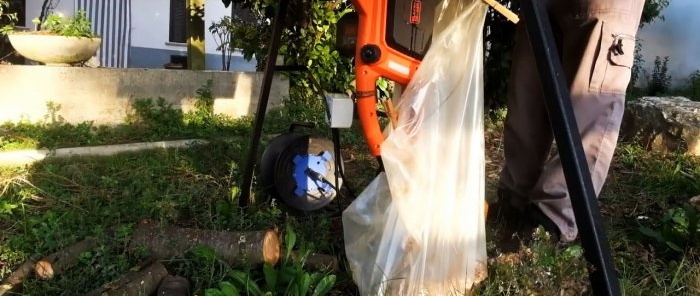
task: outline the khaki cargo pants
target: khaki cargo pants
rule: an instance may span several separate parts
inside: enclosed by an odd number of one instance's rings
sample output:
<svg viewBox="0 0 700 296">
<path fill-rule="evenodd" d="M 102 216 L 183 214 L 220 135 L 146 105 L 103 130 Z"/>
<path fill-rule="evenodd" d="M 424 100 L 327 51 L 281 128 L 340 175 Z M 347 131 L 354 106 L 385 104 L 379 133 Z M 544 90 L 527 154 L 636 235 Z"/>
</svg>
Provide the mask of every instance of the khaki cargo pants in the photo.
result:
<svg viewBox="0 0 700 296">
<path fill-rule="evenodd" d="M 634 59 L 635 40 L 645 0 L 547 0 L 547 5 L 562 64 L 570 87 L 572 103 L 597 197 L 606 179 L 615 148 L 624 109 L 625 91 L 631 78 L 631 69 Z M 521 22 L 516 38 L 507 106 L 508 110 L 504 130 L 505 166 L 501 175 L 501 184 L 521 197 L 512 201 L 515 206 L 523 206 L 528 202 L 535 204 L 559 227 L 562 241 L 572 241 L 578 236 L 578 232 L 560 158 L 556 155 L 550 156 L 553 139 L 552 129 L 545 108 L 542 88 L 533 54 L 525 28 Z"/>
</svg>

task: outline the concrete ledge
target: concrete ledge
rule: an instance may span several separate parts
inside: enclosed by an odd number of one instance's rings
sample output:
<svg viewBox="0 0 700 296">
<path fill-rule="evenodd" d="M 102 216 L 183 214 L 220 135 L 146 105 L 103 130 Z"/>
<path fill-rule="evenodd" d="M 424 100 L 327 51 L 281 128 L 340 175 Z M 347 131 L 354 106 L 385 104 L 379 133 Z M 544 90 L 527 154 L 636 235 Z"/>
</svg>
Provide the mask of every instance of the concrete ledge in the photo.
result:
<svg viewBox="0 0 700 296">
<path fill-rule="evenodd" d="M 29 164 L 49 158 L 81 156 L 108 156 L 128 152 L 134 152 L 153 149 L 162 149 L 187 148 L 193 145 L 197 145 L 208 144 L 208 141 L 197 139 L 190 139 L 186 140 L 162 141 L 109 145 L 84 147 L 62 148 L 53 150 L 43 149 L 36 150 L 34 149 L 0 152 L 0 166 L 20 166 Z"/>
<path fill-rule="evenodd" d="M 211 92 L 215 100 L 214 112 L 237 118 L 255 112 L 263 78 L 263 72 L 236 72 L 173 70 L 162 69 L 59 67 L 20 65 L 0 65 L 0 122 L 27 120 L 34 122 L 43 120 L 48 111 L 46 107 L 47 101 L 62 105 L 58 114 L 66 121 L 74 124 L 86 121 L 92 121 L 96 124 L 120 124 L 130 112 L 133 101 L 138 98 L 163 98 L 177 108 L 187 111 L 193 108 L 196 91 L 210 79 L 213 81 Z M 283 76 L 276 75 L 272 85 L 269 107 L 281 104 L 282 99 L 289 95 L 289 83 Z"/>
</svg>

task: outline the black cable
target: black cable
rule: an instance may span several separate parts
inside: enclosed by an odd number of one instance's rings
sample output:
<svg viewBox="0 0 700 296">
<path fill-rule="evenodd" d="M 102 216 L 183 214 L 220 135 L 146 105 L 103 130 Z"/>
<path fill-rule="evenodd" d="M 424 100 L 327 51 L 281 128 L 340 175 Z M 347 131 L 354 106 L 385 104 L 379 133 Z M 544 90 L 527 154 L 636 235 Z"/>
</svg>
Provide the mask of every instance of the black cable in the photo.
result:
<svg viewBox="0 0 700 296">
<path fill-rule="evenodd" d="M 347 181 L 347 179 L 344 174 L 344 170 L 342 167 L 341 144 L 340 139 L 340 129 L 336 128 L 331 128 L 332 139 L 336 163 L 335 168 L 335 184 L 339 184 L 341 177 L 345 182 L 344 186 L 351 198 L 357 197 Z M 277 70 L 292 71 L 307 71 L 307 73 L 312 85 L 312 89 L 315 94 L 320 97 L 326 110 L 327 118 L 331 118 L 331 111 L 325 96 L 323 89 L 315 78 L 312 73 L 308 72 L 308 68 L 304 66 L 276 66 Z M 341 213 L 342 211 L 342 206 L 340 203 L 340 199 L 337 199 L 338 208 Z M 333 185 L 329 183 L 338 193 L 339 196 L 343 193 Z M 380 162 L 380 168 L 381 166 L 381 160 Z"/>
<path fill-rule="evenodd" d="M 331 128 L 332 140 L 334 148 L 334 152 L 336 160 L 335 171 L 335 184 L 339 184 L 339 177 L 342 177 L 345 182 L 345 187 L 350 197 L 354 199 L 356 196 L 348 184 L 346 177 L 345 179 L 344 171 L 342 168 L 341 143 L 340 142 L 340 132 L 338 128 Z M 313 75 L 309 71 L 308 75 L 313 87 L 312 87 L 317 96 L 320 96 L 326 109 L 327 118 L 331 118 L 331 111 L 327 101 L 326 101 L 324 92 L 320 85 Z M 339 199 L 337 199 L 338 207 L 342 213 L 342 206 Z M 337 190 L 339 195 L 341 194 L 341 190 Z"/>
</svg>

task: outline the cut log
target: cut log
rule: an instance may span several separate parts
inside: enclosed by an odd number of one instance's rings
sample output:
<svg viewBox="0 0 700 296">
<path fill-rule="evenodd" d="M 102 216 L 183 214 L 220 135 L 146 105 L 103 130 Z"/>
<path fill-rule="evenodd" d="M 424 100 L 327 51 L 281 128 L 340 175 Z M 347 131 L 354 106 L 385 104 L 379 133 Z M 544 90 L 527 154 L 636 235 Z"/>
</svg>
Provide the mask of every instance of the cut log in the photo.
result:
<svg viewBox="0 0 700 296">
<path fill-rule="evenodd" d="M 29 277 L 34 269 L 36 262 L 35 260 L 30 258 L 20 265 L 20 267 L 10 274 L 10 276 L 4 280 L 0 286 L 0 296 L 4 295 L 9 292 L 13 291 L 19 287 L 27 277 Z"/>
<path fill-rule="evenodd" d="M 46 280 L 51 279 L 55 276 L 63 272 L 78 262 L 81 254 L 86 251 L 93 249 L 96 245 L 96 240 L 92 238 L 88 238 L 43 258 L 37 262 L 34 268 L 37 278 Z"/>
<path fill-rule="evenodd" d="M 157 296 L 190 296 L 190 288 L 188 280 L 182 277 L 174 276 L 167 276 L 162 280 L 158 289 Z"/>
<path fill-rule="evenodd" d="M 264 262 L 274 265 L 280 260 L 280 242 L 278 233 L 273 230 L 259 231 L 244 231 L 240 232 L 205 230 L 186 228 L 181 228 L 173 226 L 158 226 L 149 220 L 143 220 L 137 227 L 128 246 L 130 252 L 146 249 L 151 257 L 157 259 L 166 259 L 182 257 L 195 246 L 209 246 L 222 261 L 235 266 L 260 264 Z"/>
<path fill-rule="evenodd" d="M 163 279 L 168 276 L 168 272 L 164 265 L 159 262 L 155 262 L 143 267 L 145 268 L 137 267 L 123 276 L 100 287 L 86 294 L 86 296 L 131 296 L 150 295 L 155 292 Z"/>
</svg>

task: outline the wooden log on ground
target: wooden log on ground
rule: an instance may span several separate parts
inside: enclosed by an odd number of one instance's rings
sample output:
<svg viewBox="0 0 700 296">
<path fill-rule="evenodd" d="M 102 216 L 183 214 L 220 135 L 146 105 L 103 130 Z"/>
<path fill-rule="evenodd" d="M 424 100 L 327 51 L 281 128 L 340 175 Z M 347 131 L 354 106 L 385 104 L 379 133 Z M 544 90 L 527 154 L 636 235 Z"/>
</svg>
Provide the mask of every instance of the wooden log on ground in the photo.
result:
<svg viewBox="0 0 700 296">
<path fill-rule="evenodd" d="M 159 296 L 190 296 L 190 288 L 188 280 L 182 277 L 176 276 L 166 276 L 161 282 L 158 288 L 156 295 Z"/>
<path fill-rule="evenodd" d="M 159 262 L 155 262 L 144 266 L 143 265 L 134 269 L 123 276 L 115 280 L 105 284 L 98 288 L 86 294 L 86 296 L 129 296 L 152 295 L 157 289 L 163 279 L 168 276 L 168 272 L 164 265 Z"/>
<path fill-rule="evenodd" d="M 92 238 L 88 238 L 86 239 L 43 258 L 37 262 L 34 268 L 37 278 L 46 280 L 51 279 L 55 276 L 63 272 L 78 262 L 81 254 L 92 249 L 96 246 L 96 240 Z"/>
<path fill-rule="evenodd" d="M 4 280 L 0 286 L 0 296 L 7 294 L 7 293 L 15 291 L 23 282 L 26 278 L 30 276 L 34 269 L 36 262 L 35 260 L 30 258 L 24 262 Z"/>
<path fill-rule="evenodd" d="M 173 226 L 158 226 L 149 220 L 143 220 L 137 227 L 128 246 L 130 252 L 145 249 L 149 251 L 151 256 L 156 259 L 166 259 L 182 257 L 195 246 L 207 246 L 213 249 L 220 259 L 234 266 L 260 264 L 264 262 L 274 265 L 280 260 L 280 242 L 278 233 L 273 230 L 259 231 L 243 231 L 239 232 L 206 230 L 187 228 L 181 228 Z"/>
</svg>

